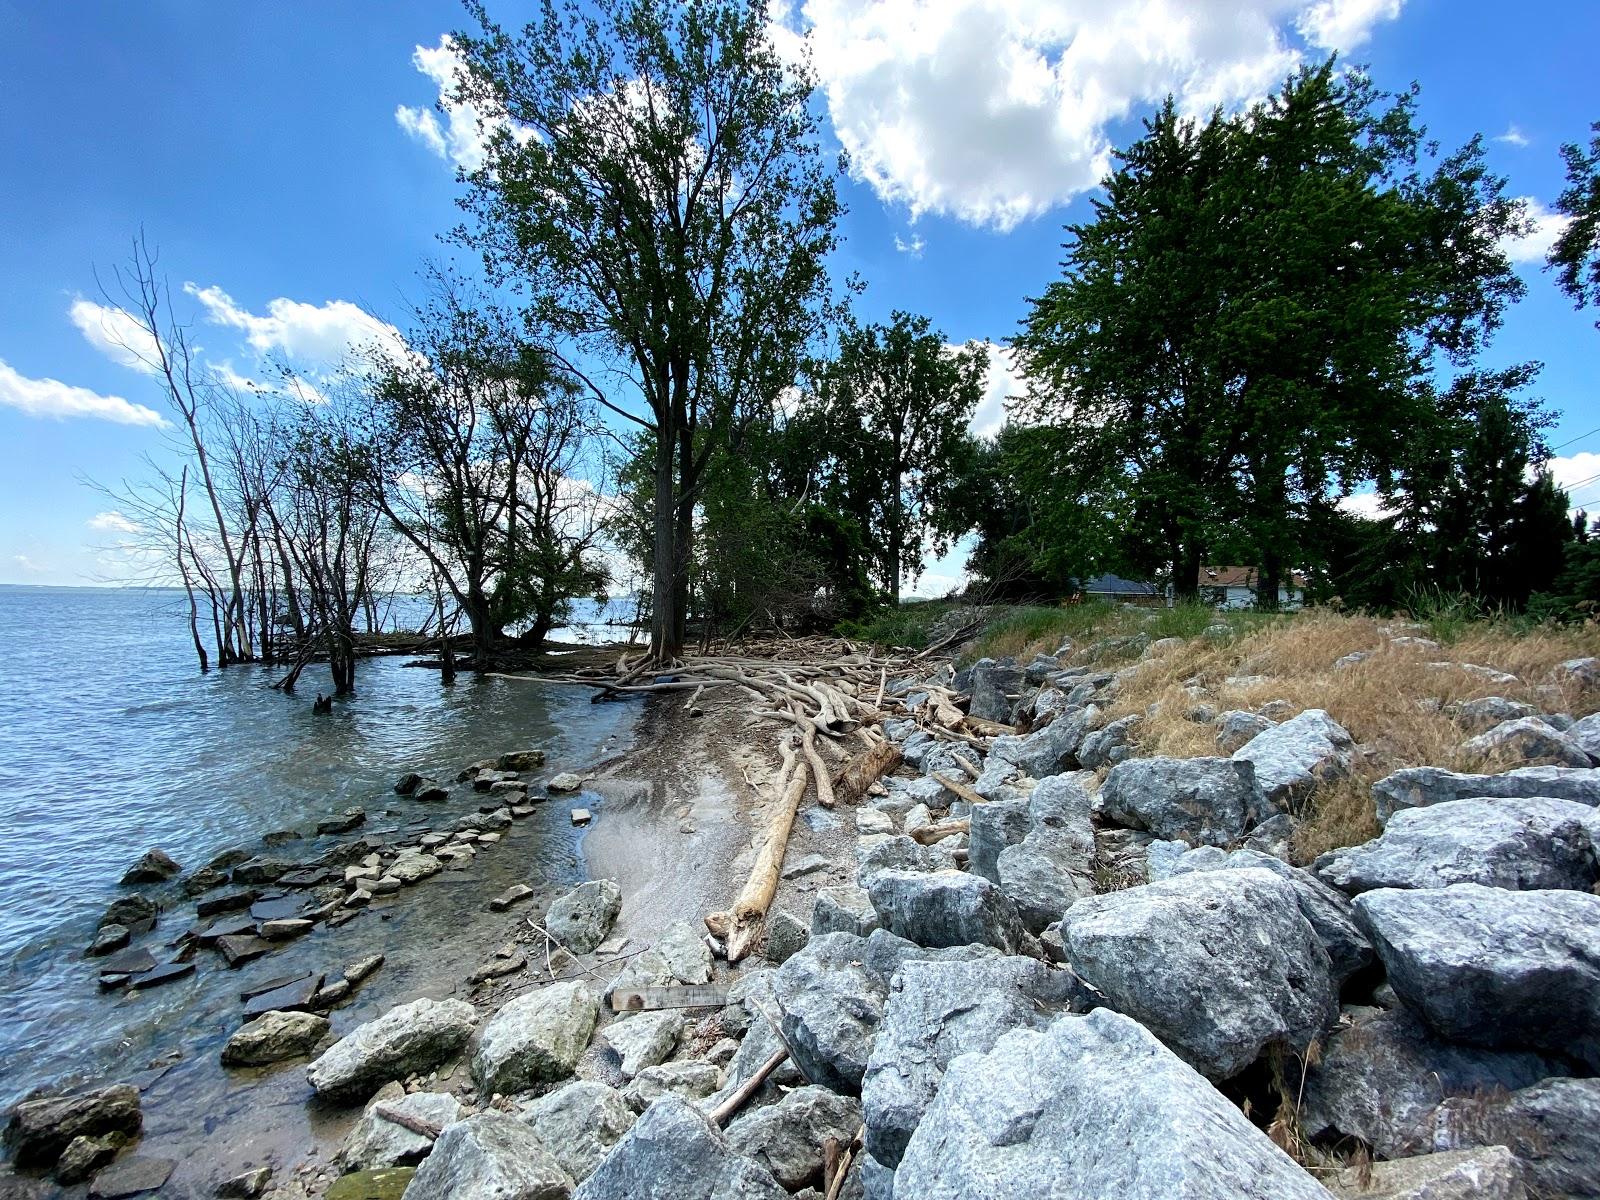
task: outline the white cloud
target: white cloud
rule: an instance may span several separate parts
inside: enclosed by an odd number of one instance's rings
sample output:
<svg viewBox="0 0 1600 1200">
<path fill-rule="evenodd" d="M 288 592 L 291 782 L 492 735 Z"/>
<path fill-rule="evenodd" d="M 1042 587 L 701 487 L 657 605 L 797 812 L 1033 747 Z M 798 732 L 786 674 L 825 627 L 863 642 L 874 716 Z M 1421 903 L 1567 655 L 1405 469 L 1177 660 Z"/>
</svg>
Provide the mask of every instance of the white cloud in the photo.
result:
<svg viewBox="0 0 1600 1200">
<path fill-rule="evenodd" d="M 894 246 L 897 252 L 902 253 L 915 260 L 922 257 L 927 244 L 920 235 L 914 234 L 907 240 L 896 234 L 894 238 Z"/>
<path fill-rule="evenodd" d="M 1545 462 L 1544 466 L 1557 485 L 1568 492 L 1569 500 L 1588 499 L 1600 490 L 1600 453 L 1582 452 L 1573 455 L 1553 457 Z"/>
<path fill-rule="evenodd" d="M 134 316 L 123 309 L 78 298 L 69 306 L 69 318 L 90 344 L 113 361 L 144 373 L 155 373 L 158 369 L 159 351 L 154 337 Z"/>
<path fill-rule="evenodd" d="M 22 570 L 29 573 L 45 573 L 49 568 L 37 563 L 25 554 L 17 554 L 12 556 L 12 561 Z"/>
<path fill-rule="evenodd" d="M 969 580 L 965 572 L 959 575 L 940 572 L 926 571 L 917 576 L 914 582 L 908 577 L 902 579 L 902 598 L 933 599 L 941 598 L 964 587 Z"/>
<path fill-rule="evenodd" d="M 127 425 L 161 427 L 167 423 L 158 412 L 116 396 L 102 395 L 85 388 L 69 385 L 54 379 L 34 379 L 23 376 L 0 359 L 0 404 L 17 409 L 30 416 L 55 419 L 90 417 Z"/>
<path fill-rule="evenodd" d="M 217 285 L 203 287 L 187 282 L 183 289 L 201 303 L 211 323 L 244 331 L 249 346 L 261 355 L 278 352 L 296 364 L 323 370 L 333 370 L 352 354 L 373 345 L 396 356 L 405 352 L 405 341 L 397 329 L 350 302 L 336 299 L 319 305 L 279 297 L 268 302 L 265 314 L 252 313 L 238 304 Z M 235 375 L 235 379 L 248 384 L 244 377 Z"/>
<path fill-rule="evenodd" d="M 969 425 L 970 431 L 977 436 L 991 436 L 1007 422 L 1006 401 L 1012 397 L 1024 394 L 1028 386 L 1018 371 L 1013 355 L 1009 349 L 984 342 L 989 351 L 989 364 L 984 395 L 976 409 Z"/>
<path fill-rule="evenodd" d="M 1530 145 L 1530 140 L 1520 129 L 1517 125 L 1512 123 L 1503 134 L 1495 136 L 1492 140 L 1498 143 L 1506 144 L 1516 148 L 1524 148 Z"/>
<path fill-rule="evenodd" d="M 1533 197 L 1521 197 L 1527 207 L 1527 213 L 1532 223 L 1532 230 L 1526 237 L 1507 239 L 1501 246 L 1512 262 L 1525 264 L 1543 264 L 1556 240 L 1570 223 L 1571 218 L 1551 211 Z"/>
<path fill-rule="evenodd" d="M 852 156 L 852 170 L 886 202 L 905 205 L 913 215 L 932 212 L 1005 231 L 1095 186 L 1110 166 L 1110 128 L 1172 92 L 1191 113 L 1265 94 L 1299 62 L 1307 42 L 1314 53 L 1361 44 L 1377 22 L 1397 16 L 1403 0 L 1239 0 L 1235 3 L 1181 4 L 1176 0 L 1122 0 L 1116 4 L 1081 0 L 805 0 L 800 14 L 837 136 Z M 782 31 L 777 39 L 787 53 L 798 53 L 793 32 Z"/>
<path fill-rule="evenodd" d="M 1374 520 L 1390 515 L 1392 511 L 1386 507 L 1379 496 L 1374 492 L 1362 492 L 1340 498 L 1337 502 L 1337 507 L 1358 516 Z"/>
<path fill-rule="evenodd" d="M 399 105 L 395 111 L 395 120 L 405 132 L 438 156 L 470 172 L 481 166 L 486 156 L 488 140 L 501 128 L 511 128 L 520 140 L 532 137 L 532 131 L 513 124 L 504 114 L 486 117 L 473 105 L 456 102 L 450 98 L 464 69 L 462 59 L 446 33 L 435 47 L 415 46 L 412 58 L 413 65 L 434 83 L 445 119 L 442 125 L 434 109 Z"/>
<path fill-rule="evenodd" d="M 113 510 L 99 513 L 90 518 L 86 523 L 89 529 L 99 532 L 131 534 L 140 532 L 141 527 L 134 521 L 118 511 Z"/>
</svg>

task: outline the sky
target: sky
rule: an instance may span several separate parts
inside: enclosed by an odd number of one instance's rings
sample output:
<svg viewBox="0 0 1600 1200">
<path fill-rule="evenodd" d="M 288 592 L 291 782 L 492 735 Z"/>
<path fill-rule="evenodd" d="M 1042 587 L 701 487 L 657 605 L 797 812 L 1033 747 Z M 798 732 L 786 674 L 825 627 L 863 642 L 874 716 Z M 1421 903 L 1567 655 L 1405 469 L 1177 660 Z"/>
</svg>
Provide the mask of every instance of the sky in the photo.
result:
<svg viewBox="0 0 1600 1200">
<path fill-rule="evenodd" d="M 438 110 L 439 88 L 452 69 L 446 34 L 467 20 L 452 0 L 247 5 L 195 0 L 80 0 L 67 4 L 0 0 L 0 583 L 99 584 L 126 577 L 125 517 L 98 487 L 143 477 L 171 434 L 157 384 L 124 349 L 118 314 L 103 292 L 140 230 L 159 254 L 177 312 L 214 369 L 248 380 L 280 361 L 316 376 L 352 345 L 387 335 L 419 288 L 420 265 L 460 254 L 441 237 L 460 218 L 454 169 L 477 150 L 471 114 Z M 1563 185 L 1559 144 L 1584 139 L 1600 111 L 1592 48 L 1600 43 L 1600 3 L 1580 0 L 1117 0 L 793 0 L 784 14 L 786 37 L 810 39 L 827 146 L 851 152 L 837 274 L 859 273 L 869 285 L 855 307 L 869 321 L 901 308 L 927 315 L 951 342 L 1003 342 L 1059 267 L 1063 225 L 1086 218 L 1110 149 L 1136 136 L 1140 121 L 1169 91 L 1190 111 L 1241 104 L 1268 91 L 1295 65 L 1337 50 L 1390 90 L 1420 83 L 1422 120 L 1447 148 L 1483 132 L 1491 164 L 1539 218 L 1537 235 L 1511 248 L 1529 287 L 1484 360 L 1490 366 L 1537 358 L 1545 364 L 1537 392 L 1557 413 L 1555 474 L 1578 502 L 1600 502 L 1600 330 L 1556 291 L 1541 256 L 1558 227 L 1548 208 Z M 992 430 L 1018 381 L 998 353 L 975 428 Z M 918 590 L 939 593 L 960 576 L 960 551 L 929 564 Z M 498 20 L 519 25 L 530 4 L 490 3 Z"/>
</svg>

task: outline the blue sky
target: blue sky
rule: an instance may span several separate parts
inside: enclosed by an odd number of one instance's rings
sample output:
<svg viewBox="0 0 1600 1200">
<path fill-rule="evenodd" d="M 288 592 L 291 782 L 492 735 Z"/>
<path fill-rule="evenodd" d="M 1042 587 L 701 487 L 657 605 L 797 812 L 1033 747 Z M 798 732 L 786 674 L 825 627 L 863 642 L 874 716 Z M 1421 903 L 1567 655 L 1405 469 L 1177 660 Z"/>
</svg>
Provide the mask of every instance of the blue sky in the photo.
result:
<svg viewBox="0 0 1600 1200">
<path fill-rule="evenodd" d="M 143 410 L 162 406 L 151 379 L 117 360 L 96 283 L 143 227 L 209 360 L 248 377 L 274 356 L 314 370 L 378 318 L 398 321 L 421 261 L 452 253 L 438 238 L 457 218 L 451 157 L 472 153 L 445 113 L 430 113 L 449 57 L 440 36 L 465 19 L 451 0 L 245 5 L 182 0 L 48 4 L 0 0 L 0 552 L 0 582 L 85 584 L 120 576 L 113 505 L 84 482 L 138 478 L 165 436 Z M 1509 5 L 1481 0 L 1241 0 L 1227 4 L 1153 0 L 796 0 L 787 22 L 813 36 L 827 137 L 854 152 L 839 272 L 859 271 L 870 285 L 858 308 L 871 319 L 898 307 L 926 313 L 954 341 L 1005 338 L 1058 267 L 1062 224 L 1084 216 L 1106 145 L 1121 143 L 1168 89 L 1193 108 L 1258 95 L 1295 61 L 1337 46 L 1389 88 L 1421 83 L 1423 120 L 1449 146 L 1481 130 L 1512 191 L 1548 206 L 1562 186 L 1558 144 L 1583 138 L 1600 111 L 1592 54 L 1600 39 L 1600 4 L 1579 1 Z M 1522 248 L 1530 295 L 1510 316 L 1488 361 L 1543 360 L 1540 393 L 1560 412 L 1558 478 L 1600 476 L 1600 431 L 1600 399 L 1593 384 L 1600 332 L 1555 291 L 1532 246 Z M 999 363 L 980 423 L 992 424 L 1011 379 Z M 930 568 L 934 587 L 959 568 L 949 559 Z M 1600 499 L 1600 481 L 1575 489 L 1576 500 Z M 493 10 L 516 22 L 521 6 L 501 2 Z"/>
</svg>

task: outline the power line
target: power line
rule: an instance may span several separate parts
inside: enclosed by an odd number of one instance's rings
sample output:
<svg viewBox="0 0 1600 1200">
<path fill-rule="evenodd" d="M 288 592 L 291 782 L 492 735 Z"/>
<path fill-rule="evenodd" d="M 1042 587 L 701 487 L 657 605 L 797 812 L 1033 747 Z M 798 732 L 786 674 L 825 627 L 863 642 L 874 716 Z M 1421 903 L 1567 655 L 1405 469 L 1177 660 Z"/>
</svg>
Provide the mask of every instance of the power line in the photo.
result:
<svg viewBox="0 0 1600 1200">
<path fill-rule="evenodd" d="M 1551 447 L 1552 451 L 1558 450 L 1575 443 L 1600 432 L 1600 427 L 1577 436 L 1555 446 Z"/>
</svg>

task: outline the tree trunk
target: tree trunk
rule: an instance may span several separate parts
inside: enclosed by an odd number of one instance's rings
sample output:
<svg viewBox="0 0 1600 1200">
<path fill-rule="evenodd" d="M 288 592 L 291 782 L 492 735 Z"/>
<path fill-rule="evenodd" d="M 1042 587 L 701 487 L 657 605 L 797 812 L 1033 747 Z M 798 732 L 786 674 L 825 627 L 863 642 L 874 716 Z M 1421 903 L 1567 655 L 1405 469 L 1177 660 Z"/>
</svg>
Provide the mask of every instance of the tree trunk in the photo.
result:
<svg viewBox="0 0 1600 1200">
<path fill-rule="evenodd" d="M 1173 553 L 1174 567 L 1172 583 L 1176 603 L 1197 603 L 1199 596 L 1199 578 L 1201 566 L 1201 548 L 1196 540 L 1186 538 L 1175 548 Z"/>
<path fill-rule="evenodd" d="M 678 543 L 674 489 L 674 439 L 664 430 L 658 432 L 656 448 L 656 470 L 653 515 L 654 530 L 652 568 L 651 656 L 659 662 L 680 656 L 682 644 L 677 632 L 679 625 L 676 612 L 678 564 L 677 559 Z"/>
</svg>

